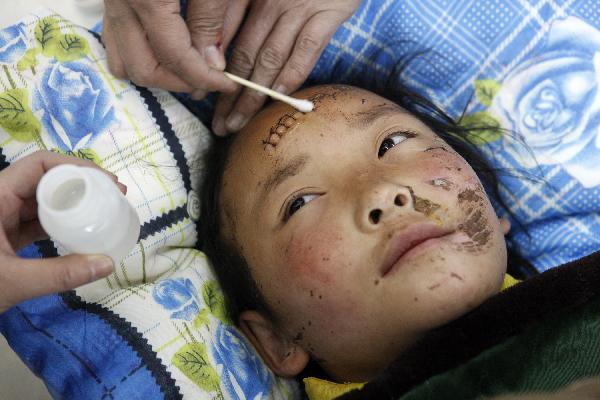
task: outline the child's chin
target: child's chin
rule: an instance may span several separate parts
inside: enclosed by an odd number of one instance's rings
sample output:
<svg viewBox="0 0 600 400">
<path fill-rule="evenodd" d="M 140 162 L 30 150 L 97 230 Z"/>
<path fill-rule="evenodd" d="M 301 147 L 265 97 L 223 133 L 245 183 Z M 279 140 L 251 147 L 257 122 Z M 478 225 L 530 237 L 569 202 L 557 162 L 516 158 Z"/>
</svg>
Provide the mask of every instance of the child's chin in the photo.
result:
<svg viewBox="0 0 600 400">
<path fill-rule="evenodd" d="M 456 278 L 452 278 L 436 289 L 437 293 L 431 293 L 432 301 L 434 305 L 430 316 L 438 320 L 435 323 L 436 327 L 445 324 L 462 316 L 479 306 L 498 291 L 492 290 L 492 286 L 472 281 L 465 277 L 462 282 Z"/>
</svg>

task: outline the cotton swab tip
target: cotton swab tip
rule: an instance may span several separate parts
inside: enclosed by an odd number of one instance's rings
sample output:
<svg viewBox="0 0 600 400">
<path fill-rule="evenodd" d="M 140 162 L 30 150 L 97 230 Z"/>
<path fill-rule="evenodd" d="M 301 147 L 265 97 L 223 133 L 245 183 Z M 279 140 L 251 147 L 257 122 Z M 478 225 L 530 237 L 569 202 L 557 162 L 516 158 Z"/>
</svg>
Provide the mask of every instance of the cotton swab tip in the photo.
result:
<svg viewBox="0 0 600 400">
<path fill-rule="evenodd" d="M 301 99 L 297 99 L 293 98 L 293 101 L 290 102 L 290 106 L 291 105 L 299 111 L 305 113 L 311 112 L 314 108 L 314 103 L 308 100 Z"/>
<path fill-rule="evenodd" d="M 315 106 L 311 101 L 303 99 L 299 99 L 288 96 L 252 82 L 230 73 L 224 71 L 224 74 L 232 80 L 242 85 L 250 88 L 265 94 L 277 100 L 281 101 L 290 105 L 295 108 L 299 111 L 305 113 L 311 112 Z"/>
</svg>

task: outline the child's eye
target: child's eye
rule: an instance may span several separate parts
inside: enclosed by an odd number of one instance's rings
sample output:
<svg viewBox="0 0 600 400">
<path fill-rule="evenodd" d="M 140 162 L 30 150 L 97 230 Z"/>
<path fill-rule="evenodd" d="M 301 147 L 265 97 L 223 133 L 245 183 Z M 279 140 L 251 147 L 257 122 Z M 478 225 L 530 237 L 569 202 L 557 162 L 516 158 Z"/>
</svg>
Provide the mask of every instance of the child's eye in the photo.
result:
<svg viewBox="0 0 600 400">
<path fill-rule="evenodd" d="M 319 195 L 313 194 L 310 195 L 305 195 L 299 196 L 291 200 L 286 210 L 285 217 L 286 220 L 299 210 L 301 208 L 314 199 Z"/>
<path fill-rule="evenodd" d="M 379 148 L 378 153 L 378 157 L 380 158 L 390 149 L 409 138 L 414 137 L 415 134 L 408 132 L 395 132 L 384 139 Z"/>
</svg>

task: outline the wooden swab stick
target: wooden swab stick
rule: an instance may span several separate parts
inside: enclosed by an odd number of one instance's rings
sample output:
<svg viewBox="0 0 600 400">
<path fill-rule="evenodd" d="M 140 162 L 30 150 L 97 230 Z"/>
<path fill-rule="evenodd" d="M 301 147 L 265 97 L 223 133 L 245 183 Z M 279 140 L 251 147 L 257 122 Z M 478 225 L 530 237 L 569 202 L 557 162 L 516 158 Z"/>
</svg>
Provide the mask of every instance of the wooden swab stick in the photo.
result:
<svg viewBox="0 0 600 400">
<path fill-rule="evenodd" d="M 311 101 L 303 99 L 299 99 L 288 96 L 275 91 L 227 72 L 223 73 L 232 80 L 242 85 L 258 91 L 267 95 L 277 100 L 281 101 L 290 105 L 295 108 L 299 111 L 306 113 L 312 111 L 314 107 L 314 105 Z"/>
</svg>

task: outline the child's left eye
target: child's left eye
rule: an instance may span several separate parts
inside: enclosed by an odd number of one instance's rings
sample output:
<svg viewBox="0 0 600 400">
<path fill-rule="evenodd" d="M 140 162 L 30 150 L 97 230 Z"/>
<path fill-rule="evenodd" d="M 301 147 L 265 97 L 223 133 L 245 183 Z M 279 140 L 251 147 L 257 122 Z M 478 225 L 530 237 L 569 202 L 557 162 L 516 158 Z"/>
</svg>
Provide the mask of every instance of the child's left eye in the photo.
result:
<svg viewBox="0 0 600 400">
<path fill-rule="evenodd" d="M 398 144 L 402 142 L 411 137 L 415 136 L 414 134 L 407 132 L 394 132 L 383 140 L 379 148 L 378 153 L 378 157 L 380 158 L 384 156 L 386 152 Z"/>
<path fill-rule="evenodd" d="M 310 194 L 312 195 L 307 195 L 299 196 L 295 198 L 287 205 L 286 210 L 284 217 L 285 220 L 289 219 L 290 217 L 298 211 L 304 206 L 311 201 L 315 199 L 319 195 Z"/>
</svg>

